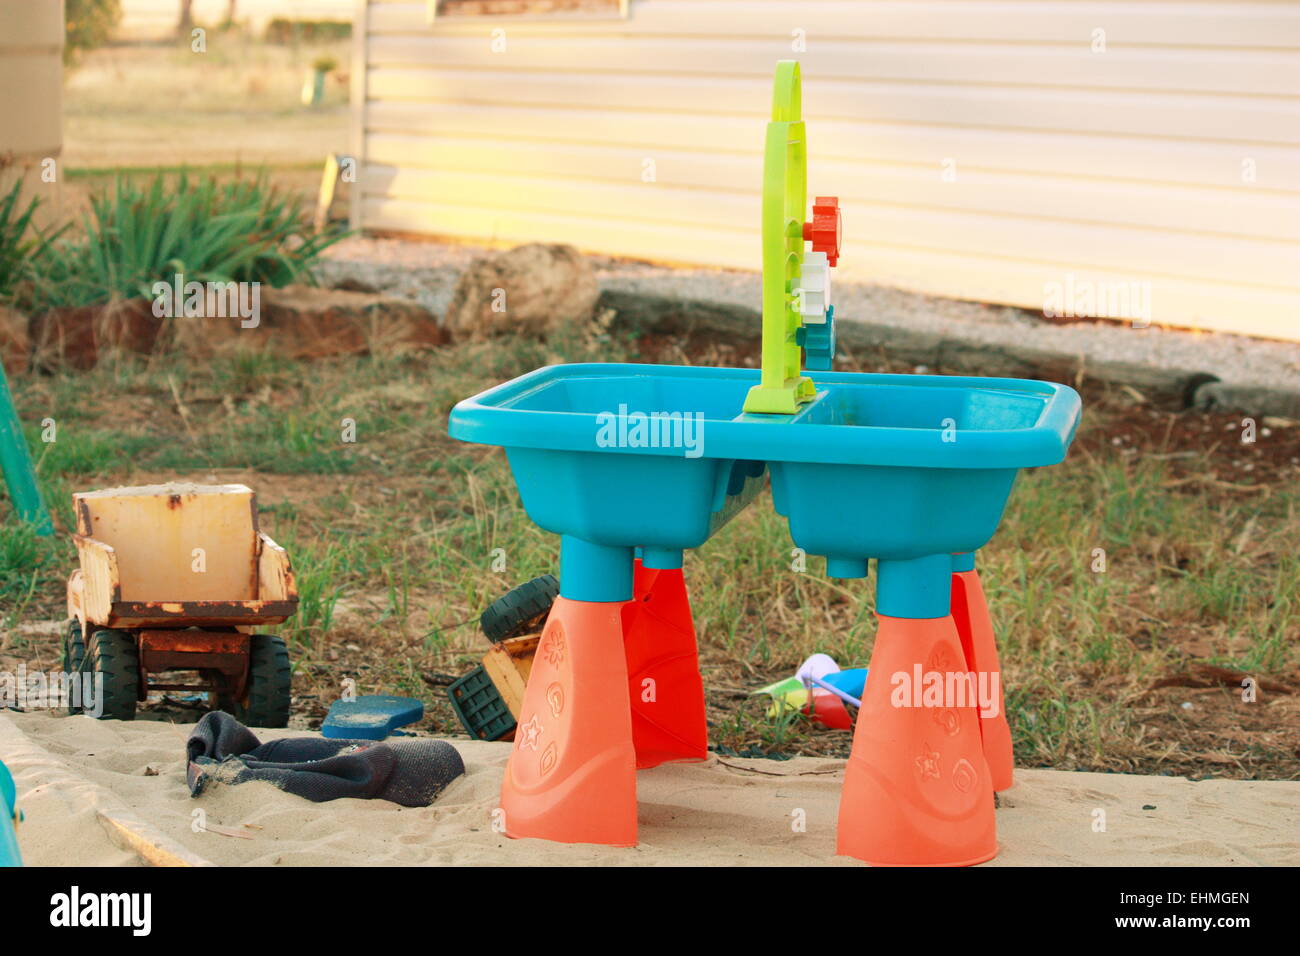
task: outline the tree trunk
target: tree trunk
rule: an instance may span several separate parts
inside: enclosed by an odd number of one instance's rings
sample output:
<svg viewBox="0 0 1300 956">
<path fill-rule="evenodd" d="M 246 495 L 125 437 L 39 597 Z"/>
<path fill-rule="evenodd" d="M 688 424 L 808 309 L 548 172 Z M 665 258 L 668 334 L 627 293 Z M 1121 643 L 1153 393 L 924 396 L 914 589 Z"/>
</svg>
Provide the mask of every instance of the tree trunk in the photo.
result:
<svg viewBox="0 0 1300 956">
<path fill-rule="evenodd" d="M 181 0 L 179 20 L 177 26 L 177 36 L 181 38 L 187 38 L 193 27 L 193 19 L 192 12 L 193 0 Z"/>
</svg>

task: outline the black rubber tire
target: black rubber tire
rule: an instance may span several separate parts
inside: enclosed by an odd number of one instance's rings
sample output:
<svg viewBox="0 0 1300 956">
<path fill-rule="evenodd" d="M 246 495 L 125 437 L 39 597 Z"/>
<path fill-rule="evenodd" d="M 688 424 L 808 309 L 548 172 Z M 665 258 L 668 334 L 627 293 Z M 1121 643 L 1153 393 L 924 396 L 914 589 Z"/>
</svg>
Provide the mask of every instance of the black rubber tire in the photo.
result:
<svg viewBox="0 0 1300 956">
<path fill-rule="evenodd" d="M 108 629 L 93 630 L 86 648 L 84 670 L 102 676 L 101 709 L 98 719 L 134 720 L 136 713 L 139 689 L 139 671 L 138 648 L 135 636 L 128 632 Z"/>
<path fill-rule="evenodd" d="M 81 626 L 79 620 L 74 618 L 69 621 L 65 629 L 62 666 L 64 672 L 79 682 L 80 675 L 84 671 L 86 656 L 86 648 Z M 83 708 L 72 705 L 70 700 L 67 712 L 73 715 L 81 713 Z"/>
<path fill-rule="evenodd" d="M 559 583 L 554 575 L 546 574 L 519 585 L 491 604 L 480 616 L 480 627 L 485 636 L 494 643 L 528 632 L 542 623 L 559 594 Z"/>
<path fill-rule="evenodd" d="M 219 707 L 249 727 L 282 728 L 288 725 L 291 706 L 291 687 L 292 677 L 288 651 L 283 639 L 275 635 L 253 634 L 250 640 L 249 674 L 246 703 L 219 697 Z"/>
</svg>

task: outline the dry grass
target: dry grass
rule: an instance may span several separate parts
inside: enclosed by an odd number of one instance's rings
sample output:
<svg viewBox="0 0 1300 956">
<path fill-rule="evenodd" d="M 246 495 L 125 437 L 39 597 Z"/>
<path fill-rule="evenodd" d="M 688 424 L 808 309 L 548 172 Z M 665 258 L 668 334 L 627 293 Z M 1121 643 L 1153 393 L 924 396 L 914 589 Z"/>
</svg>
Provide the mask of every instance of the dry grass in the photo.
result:
<svg viewBox="0 0 1300 956">
<path fill-rule="evenodd" d="M 206 53 L 192 52 L 188 44 L 111 47 L 89 53 L 83 65 L 69 74 L 65 84 L 63 166 L 69 171 L 163 166 L 233 164 L 320 168 L 329 152 L 347 152 L 349 42 L 290 46 L 263 43 L 238 32 L 208 31 Z M 330 75 L 322 105 L 304 107 L 299 97 L 305 76 L 317 56 L 330 55 L 343 66 Z"/>
</svg>

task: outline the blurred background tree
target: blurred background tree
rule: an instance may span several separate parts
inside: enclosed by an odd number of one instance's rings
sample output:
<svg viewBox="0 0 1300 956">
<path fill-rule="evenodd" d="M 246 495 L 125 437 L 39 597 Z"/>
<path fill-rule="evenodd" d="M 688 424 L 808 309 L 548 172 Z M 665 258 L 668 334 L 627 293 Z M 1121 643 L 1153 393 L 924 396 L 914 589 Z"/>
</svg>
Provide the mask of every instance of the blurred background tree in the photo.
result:
<svg viewBox="0 0 1300 956">
<path fill-rule="evenodd" d="M 100 47 L 106 44 L 122 17 L 121 0 L 65 0 L 65 36 L 64 59 L 65 65 L 76 65 L 82 52 Z"/>
</svg>

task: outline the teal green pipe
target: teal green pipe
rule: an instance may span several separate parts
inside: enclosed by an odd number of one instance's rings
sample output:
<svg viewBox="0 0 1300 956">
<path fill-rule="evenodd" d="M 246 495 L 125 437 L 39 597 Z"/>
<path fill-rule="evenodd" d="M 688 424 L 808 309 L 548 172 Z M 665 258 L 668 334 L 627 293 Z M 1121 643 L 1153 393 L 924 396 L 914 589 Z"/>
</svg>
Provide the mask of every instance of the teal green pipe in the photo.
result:
<svg viewBox="0 0 1300 956">
<path fill-rule="evenodd" d="M 953 569 L 952 555 L 946 553 L 911 559 L 878 559 L 877 564 L 877 588 L 876 609 L 878 614 L 889 617 L 917 619 L 945 618 L 950 612 L 951 580 Z"/>
<path fill-rule="evenodd" d="M 54 532 L 49 513 L 37 487 L 35 472 L 2 366 L 0 366 L 0 470 L 5 478 L 14 507 L 20 517 L 34 526 L 38 535 L 49 536 Z"/>
<path fill-rule="evenodd" d="M 633 548 L 600 545 L 566 534 L 561 536 L 560 571 L 560 595 L 569 600 L 604 603 L 630 601 L 633 597 Z"/>
</svg>

